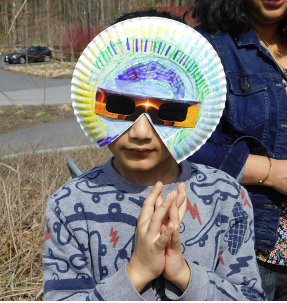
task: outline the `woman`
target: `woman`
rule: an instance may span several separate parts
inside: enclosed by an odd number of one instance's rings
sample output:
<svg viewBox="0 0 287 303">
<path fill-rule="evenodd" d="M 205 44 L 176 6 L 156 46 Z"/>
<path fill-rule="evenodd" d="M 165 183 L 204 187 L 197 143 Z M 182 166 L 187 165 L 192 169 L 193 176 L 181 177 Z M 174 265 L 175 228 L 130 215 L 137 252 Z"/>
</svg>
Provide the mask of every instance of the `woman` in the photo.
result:
<svg viewBox="0 0 287 303">
<path fill-rule="evenodd" d="M 220 123 L 216 130 L 206 144 L 190 158 L 191 161 L 206 164 L 220 169 L 230 174 L 243 184 L 248 191 L 253 204 L 255 221 L 255 243 L 262 284 L 268 300 L 287 300 L 287 163 L 287 0 L 196 0 L 190 10 L 194 18 L 202 23 L 196 29 L 210 42 L 218 53 L 224 66 L 228 88 L 226 106 Z"/>
</svg>

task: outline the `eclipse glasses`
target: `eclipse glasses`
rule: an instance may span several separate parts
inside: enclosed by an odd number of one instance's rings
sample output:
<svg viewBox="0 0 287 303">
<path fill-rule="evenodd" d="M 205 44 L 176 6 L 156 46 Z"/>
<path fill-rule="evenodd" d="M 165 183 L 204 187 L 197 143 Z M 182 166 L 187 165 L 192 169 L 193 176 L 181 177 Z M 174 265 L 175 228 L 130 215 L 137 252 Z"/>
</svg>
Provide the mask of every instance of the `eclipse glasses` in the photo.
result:
<svg viewBox="0 0 287 303">
<path fill-rule="evenodd" d="M 100 88 L 98 88 L 95 97 L 95 105 L 94 112 L 100 115 L 112 118 L 129 121 L 136 121 L 138 117 L 144 113 L 148 113 L 154 124 L 159 125 L 182 127 L 194 127 L 198 118 L 200 106 L 200 102 L 196 101 L 187 101 L 183 102 L 150 97 L 146 97 L 124 94 L 118 94 L 108 90 Z"/>
</svg>

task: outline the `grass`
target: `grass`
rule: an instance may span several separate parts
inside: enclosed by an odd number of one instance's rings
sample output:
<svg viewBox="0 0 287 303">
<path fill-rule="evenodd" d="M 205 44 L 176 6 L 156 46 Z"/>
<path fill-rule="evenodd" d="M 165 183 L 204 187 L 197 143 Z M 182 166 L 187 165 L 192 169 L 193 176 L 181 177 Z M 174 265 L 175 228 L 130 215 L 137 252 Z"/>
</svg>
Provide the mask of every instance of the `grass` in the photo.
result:
<svg viewBox="0 0 287 303">
<path fill-rule="evenodd" d="M 83 172 L 106 161 L 111 155 L 109 151 L 105 148 L 101 150 L 90 148 L 89 149 L 41 154 L 24 155 L 12 158 L 3 158 L 0 151 L 0 242 L 0 300 L 6 301 L 17 300 L 26 301 L 34 300 L 38 301 L 43 300 L 43 269 L 42 258 L 45 218 L 45 209 L 48 198 L 61 186 L 71 178 L 65 162 L 65 156 L 70 155 L 78 166 Z"/>
<path fill-rule="evenodd" d="M 25 111 L 19 111 L 15 114 L 20 115 L 26 115 L 28 113 Z"/>
<path fill-rule="evenodd" d="M 8 70 L 14 72 L 25 74 L 33 76 L 48 78 L 63 79 L 71 79 L 75 68 L 76 63 L 64 62 L 56 62 L 56 61 L 52 59 L 52 60 L 53 61 L 48 64 L 42 64 L 40 69 L 38 64 L 36 65 L 32 64 L 24 65 L 19 64 L 7 65 L 4 68 L 4 70 Z"/>
<path fill-rule="evenodd" d="M 72 118 L 76 119 L 74 113 L 72 106 L 69 104 L 51 104 L 43 106 L 44 105 L 24 105 L 18 104 L 14 105 L 0 106 L 0 135 L 30 127 L 35 126 L 41 124 L 59 121 L 65 119 Z"/>
<path fill-rule="evenodd" d="M 39 117 L 44 117 L 50 115 L 48 113 L 44 112 L 39 112 L 41 113 L 37 113 L 36 116 Z"/>
</svg>

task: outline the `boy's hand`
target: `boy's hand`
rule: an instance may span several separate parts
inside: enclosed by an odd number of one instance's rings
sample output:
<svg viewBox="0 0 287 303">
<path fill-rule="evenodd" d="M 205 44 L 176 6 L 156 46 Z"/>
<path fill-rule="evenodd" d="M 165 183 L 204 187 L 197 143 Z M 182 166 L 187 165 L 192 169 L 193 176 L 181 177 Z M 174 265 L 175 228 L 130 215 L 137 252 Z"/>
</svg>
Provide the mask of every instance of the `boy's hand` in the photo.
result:
<svg viewBox="0 0 287 303">
<path fill-rule="evenodd" d="M 178 184 L 178 192 L 174 191 L 172 192 L 171 193 L 176 196 L 176 201 L 179 212 L 179 217 L 180 223 L 181 223 L 185 215 L 186 211 L 187 200 L 187 196 L 185 186 L 186 185 L 182 182 Z M 157 200 L 155 205 L 155 209 L 157 209 L 161 204 L 163 200 L 160 195 L 160 197 Z M 165 226 L 168 224 L 169 220 L 168 221 L 169 213 L 164 222 L 163 220 L 163 225 Z M 165 228 L 162 228 L 162 233 L 164 229 Z"/>
<path fill-rule="evenodd" d="M 166 263 L 165 256 L 165 248 L 173 232 L 173 226 L 171 222 L 167 224 L 165 229 L 161 234 L 161 230 L 162 223 L 166 218 L 173 200 L 173 196 L 171 193 L 167 195 L 163 202 L 161 197 L 161 193 L 163 186 L 161 182 L 157 182 L 153 189 L 144 202 L 141 213 L 138 219 L 136 232 L 135 235 L 135 244 L 133 253 L 131 259 L 126 268 L 129 278 L 136 289 L 139 292 L 151 281 L 161 275 L 164 269 Z M 162 202 L 159 207 L 155 210 L 155 204 L 161 201 Z"/>
<path fill-rule="evenodd" d="M 180 228 L 180 224 L 182 219 L 180 215 L 180 209 L 178 209 L 178 202 L 174 193 L 173 195 L 173 201 L 169 213 L 169 224 L 174 225 L 172 236 L 168 243 L 166 247 L 165 264 L 163 275 L 165 278 L 173 283 L 183 292 L 185 291 L 188 285 L 190 278 L 190 270 L 188 265 L 183 257 L 182 252 L 180 233 L 179 232 Z M 182 209 L 181 211 L 185 213 L 186 211 L 186 197 L 185 200 L 181 205 Z"/>
<path fill-rule="evenodd" d="M 179 231 L 181 223 L 184 217 L 186 212 L 187 202 L 187 196 L 185 187 L 185 183 L 179 183 L 178 188 L 178 192 L 174 191 L 170 193 L 172 196 L 173 201 L 169 210 L 168 215 L 163 222 L 160 232 L 163 233 L 168 225 L 169 223 L 173 228 L 173 234 L 166 247 L 165 261 L 165 267 L 163 273 L 164 277 L 176 285 L 183 292 L 184 292 L 189 283 L 190 277 L 190 271 L 189 267 L 184 259 L 182 255 L 181 240 Z M 159 197 L 156 202 L 155 208 L 160 206 L 162 199 Z"/>
</svg>

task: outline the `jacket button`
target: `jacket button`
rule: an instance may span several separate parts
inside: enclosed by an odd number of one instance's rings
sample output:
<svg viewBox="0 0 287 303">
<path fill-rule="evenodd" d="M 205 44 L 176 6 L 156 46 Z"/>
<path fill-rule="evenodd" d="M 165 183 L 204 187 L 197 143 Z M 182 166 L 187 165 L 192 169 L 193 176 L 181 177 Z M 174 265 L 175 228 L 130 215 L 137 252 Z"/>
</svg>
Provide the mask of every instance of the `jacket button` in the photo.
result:
<svg viewBox="0 0 287 303">
<path fill-rule="evenodd" d="M 242 85 L 241 90 L 245 92 L 249 89 L 250 86 L 248 82 L 247 83 L 247 79 L 245 76 L 244 83 Z"/>
<path fill-rule="evenodd" d="M 270 242 L 272 241 L 263 239 L 259 239 L 257 240 L 263 242 L 268 243 L 272 243 Z"/>
<path fill-rule="evenodd" d="M 278 208 L 276 205 L 267 203 L 263 205 L 265 206 L 263 207 L 276 209 Z"/>
</svg>

